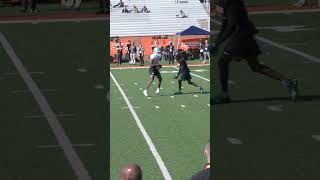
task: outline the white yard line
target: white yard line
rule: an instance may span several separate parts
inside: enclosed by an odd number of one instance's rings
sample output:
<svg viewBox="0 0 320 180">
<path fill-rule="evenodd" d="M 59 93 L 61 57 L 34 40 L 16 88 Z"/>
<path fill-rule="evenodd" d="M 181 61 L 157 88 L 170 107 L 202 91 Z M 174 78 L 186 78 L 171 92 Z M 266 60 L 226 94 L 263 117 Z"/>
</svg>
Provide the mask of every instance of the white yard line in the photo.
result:
<svg viewBox="0 0 320 180">
<path fill-rule="evenodd" d="M 127 107 L 120 107 L 123 109 L 129 109 L 129 107 L 125 106 Z M 140 107 L 132 107 L 135 109 L 142 108 Z"/>
<path fill-rule="evenodd" d="M 292 10 L 275 10 L 265 11 L 253 12 L 249 12 L 250 16 L 252 13 L 252 15 L 257 14 L 283 14 L 298 13 L 305 13 L 316 12 L 320 12 L 320 8 L 316 9 L 308 9 Z"/>
<path fill-rule="evenodd" d="M 312 138 L 315 140 L 320 141 L 320 135 L 312 135 Z"/>
<path fill-rule="evenodd" d="M 111 72 L 110 71 L 110 76 L 116 85 L 124 99 L 129 109 L 139 128 L 139 129 L 147 143 L 153 155 L 156 160 L 161 171 L 165 179 L 166 180 L 172 180 L 172 178 L 160 155 L 157 150 L 155 146 L 150 137 L 146 131 L 141 121 L 126 95 L 125 93 Z"/>
<path fill-rule="evenodd" d="M 208 79 L 193 73 L 189 73 L 192 75 L 199 78 L 209 82 L 211 81 Z M 174 67 L 172 68 L 178 69 L 180 68 Z"/>
<path fill-rule="evenodd" d="M 29 72 L 29 74 L 31 74 L 34 75 L 32 74 L 37 75 L 42 75 L 46 73 L 44 72 Z M 14 72 L 10 73 L 3 73 L 4 76 L 16 75 L 20 75 L 17 73 Z"/>
<path fill-rule="evenodd" d="M 119 70 L 134 69 L 147 69 L 150 67 L 148 66 L 125 66 L 123 67 L 110 67 L 110 69 L 115 70 Z M 190 64 L 187 66 L 192 67 L 197 67 L 210 66 L 210 64 Z M 174 67 L 176 66 L 168 65 L 162 65 L 163 68 Z"/>
<path fill-rule="evenodd" d="M 230 143 L 236 145 L 240 145 L 244 143 L 240 140 L 240 139 L 232 137 L 227 137 L 226 140 Z"/>
<path fill-rule="evenodd" d="M 14 90 L 9 92 L 14 93 L 28 93 L 33 91 L 27 90 Z M 58 90 L 54 89 L 44 89 L 40 90 L 40 92 L 55 92 Z"/>
<path fill-rule="evenodd" d="M 24 118 L 31 119 L 41 118 L 45 118 L 45 116 L 43 115 L 27 115 L 29 116 L 24 116 Z M 74 117 L 77 115 L 75 114 L 56 114 L 57 117 Z"/>
<path fill-rule="evenodd" d="M 35 147 L 38 148 L 42 148 L 40 149 L 51 148 L 61 148 L 61 146 L 59 145 L 39 145 Z M 95 146 L 95 144 L 72 144 L 73 147 L 86 147 Z"/>
<path fill-rule="evenodd" d="M 4 35 L 0 31 L 0 41 L 4 49 L 10 58 L 12 62 L 15 66 L 20 75 L 32 93 L 41 110 L 45 116 L 57 140 L 58 144 L 62 147 L 66 157 L 70 163 L 75 173 L 79 180 L 90 180 L 92 179 L 89 174 L 87 170 L 74 149 L 70 140 L 67 136 L 55 113 L 54 112 L 44 96 L 41 92 L 38 86 L 31 77 L 31 76 L 24 66 L 21 60 L 16 54 L 14 50 Z"/>
<path fill-rule="evenodd" d="M 2 20 L 1 19 L 0 24 L 12 24 L 29 23 L 35 24 L 40 23 L 49 23 L 66 22 L 73 22 L 90 21 L 97 21 L 108 20 L 108 18 L 106 17 L 96 17 L 92 18 L 69 18 L 63 19 L 59 18 L 53 19 L 46 19 L 40 20 L 42 19 L 25 20 Z"/>
<path fill-rule="evenodd" d="M 319 63 L 320 63 L 320 59 L 316 57 L 305 53 L 292 48 L 290 48 L 281 44 L 274 42 L 268 39 L 264 38 L 260 36 L 257 36 L 256 38 L 261 41 L 268 44 L 278 48 L 292 53 L 307 59 L 314 62 Z M 213 19 L 212 21 L 217 24 L 221 25 L 221 22 L 218 21 Z"/>
</svg>

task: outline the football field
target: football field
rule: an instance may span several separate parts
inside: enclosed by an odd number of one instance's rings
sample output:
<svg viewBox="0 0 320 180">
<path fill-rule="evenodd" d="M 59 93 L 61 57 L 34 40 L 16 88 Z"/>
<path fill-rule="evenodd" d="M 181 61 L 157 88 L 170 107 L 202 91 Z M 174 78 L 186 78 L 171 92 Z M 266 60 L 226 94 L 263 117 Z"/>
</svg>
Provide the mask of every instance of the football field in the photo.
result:
<svg viewBox="0 0 320 180">
<path fill-rule="evenodd" d="M 87 179 L 106 180 L 108 173 L 107 165 L 108 141 L 108 124 L 107 119 L 108 105 L 106 97 L 106 92 L 108 81 L 104 62 L 106 43 L 105 39 L 106 21 L 77 21 L 79 22 L 40 23 L 0 24 L 0 105 L 1 109 L 0 124 L 0 139 L 1 143 L 0 158 L 0 180 L 66 180 Z"/>
<path fill-rule="evenodd" d="M 177 81 L 173 78 L 179 71 L 174 67 L 163 67 L 161 71 L 163 82 L 161 90 L 161 96 L 155 94 L 156 84 L 152 84 L 149 91 L 149 97 L 145 97 L 142 92 L 149 77 L 148 67 L 144 68 L 116 67 L 111 68 L 110 76 L 111 86 L 110 84 L 111 121 L 110 125 L 111 133 L 110 137 L 111 139 L 111 179 L 116 180 L 119 176 L 120 168 L 127 163 L 137 163 L 142 167 L 144 179 L 156 180 L 165 179 L 188 179 L 203 167 L 206 162 L 203 153 L 204 145 L 210 141 L 210 107 L 209 103 L 210 83 L 210 77 L 209 66 L 190 67 L 192 73 L 193 81 L 204 87 L 204 93 L 200 93 L 198 89 L 183 82 L 183 94 L 179 95 L 173 95 L 178 90 Z"/>
<path fill-rule="evenodd" d="M 233 180 L 236 176 L 239 179 L 253 180 L 286 179 L 297 180 L 306 179 L 313 180 L 320 175 L 318 170 L 320 157 L 318 153 L 320 149 L 320 125 L 319 118 L 320 94 L 320 84 L 318 78 L 320 74 L 320 53 L 319 48 L 320 30 L 319 23 L 320 13 L 303 13 L 288 13 L 251 15 L 250 17 L 255 23 L 259 31 L 257 38 L 263 51 L 263 55 L 259 58 L 266 64 L 289 77 L 298 79 L 301 97 L 295 102 L 289 101 L 287 90 L 278 82 L 251 71 L 245 61 L 231 63 L 230 78 L 230 93 L 232 100 L 231 104 L 213 105 L 213 115 L 215 119 L 212 124 L 214 141 L 219 145 L 214 148 L 215 175 L 217 179 Z M 213 95 L 218 91 L 220 86 L 217 80 L 217 65 L 212 63 L 212 82 Z M 213 21 L 213 29 L 219 30 L 219 19 Z M 232 169 L 234 173 L 228 173 L 228 169 Z"/>
</svg>

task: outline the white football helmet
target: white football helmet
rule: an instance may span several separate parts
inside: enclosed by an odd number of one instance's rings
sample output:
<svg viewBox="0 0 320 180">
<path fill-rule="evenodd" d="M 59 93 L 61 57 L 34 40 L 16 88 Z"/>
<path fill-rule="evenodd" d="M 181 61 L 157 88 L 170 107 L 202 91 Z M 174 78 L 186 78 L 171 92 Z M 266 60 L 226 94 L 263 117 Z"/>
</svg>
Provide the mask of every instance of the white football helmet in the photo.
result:
<svg viewBox="0 0 320 180">
<path fill-rule="evenodd" d="M 153 52 L 154 50 L 154 53 L 161 54 L 162 53 L 160 48 L 154 48 Z"/>
</svg>

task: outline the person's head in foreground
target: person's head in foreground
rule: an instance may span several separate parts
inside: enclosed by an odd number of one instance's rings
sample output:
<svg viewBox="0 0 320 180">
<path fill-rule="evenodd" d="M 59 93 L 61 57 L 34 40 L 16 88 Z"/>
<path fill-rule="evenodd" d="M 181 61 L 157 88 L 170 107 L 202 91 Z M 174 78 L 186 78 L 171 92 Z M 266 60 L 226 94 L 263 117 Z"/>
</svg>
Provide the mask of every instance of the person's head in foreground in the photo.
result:
<svg viewBox="0 0 320 180">
<path fill-rule="evenodd" d="M 210 162 L 211 164 L 210 159 L 210 143 L 207 143 L 205 146 L 204 150 L 204 154 L 207 162 L 202 170 L 198 172 L 189 179 L 191 180 L 208 180 L 212 179 L 210 177 Z"/>
<path fill-rule="evenodd" d="M 135 164 L 127 164 L 129 165 L 125 165 L 121 170 L 120 175 L 120 180 L 142 180 L 142 171 L 139 165 Z"/>
<path fill-rule="evenodd" d="M 207 162 L 204 168 L 204 169 L 209 168 L 210 168 L 210 162 L 211 164 L 210 155 L 210 143 L 207 143 L 205 146 L 204 150 L 204 154 L 206 158 Z"/>
</svg>

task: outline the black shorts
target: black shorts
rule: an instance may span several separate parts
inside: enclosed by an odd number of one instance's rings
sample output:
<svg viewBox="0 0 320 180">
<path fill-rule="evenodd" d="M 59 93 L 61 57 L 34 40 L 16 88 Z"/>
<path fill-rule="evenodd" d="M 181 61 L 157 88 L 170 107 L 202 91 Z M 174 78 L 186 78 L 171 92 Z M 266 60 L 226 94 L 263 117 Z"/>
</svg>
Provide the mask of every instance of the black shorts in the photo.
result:
<svg viewBox="0 0 320 180">
<path fill-rule="evenodd" d="M 191 73 L 184 73 L 180 75 L 180 79 L 184 81 L 187 80 L 191 80 L 192 78 L 190 74 Z"/>
<path fill-rule="evenodd" d="M 262 53 L 261 52 L 260 48 L 255 38 L 256 37 L 245 37 L 247 38 L 242 38 L 237 40 L 233 40 L 227 43 L 224 49 L 224 53 L 233 57 L 241 58 L 246 59 L 244 58 L 255 56 L 257 56 Z"/>
<path fill-rule="evenodd" d="M 161 77 L 160 71 L 158 69 L 154 68 L 149 68 L 149 75 L 152 76 Z"/>
</svg>

